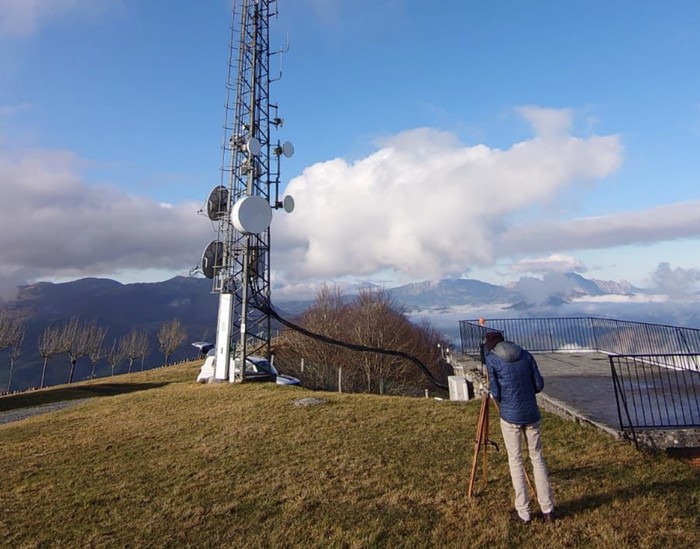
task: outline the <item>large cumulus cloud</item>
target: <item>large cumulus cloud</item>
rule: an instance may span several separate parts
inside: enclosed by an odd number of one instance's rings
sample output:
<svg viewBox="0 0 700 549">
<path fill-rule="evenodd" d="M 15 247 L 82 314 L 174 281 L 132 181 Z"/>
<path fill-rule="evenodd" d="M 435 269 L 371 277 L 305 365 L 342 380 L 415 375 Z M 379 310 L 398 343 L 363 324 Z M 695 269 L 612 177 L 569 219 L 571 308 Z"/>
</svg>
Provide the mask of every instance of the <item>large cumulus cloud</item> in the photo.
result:
<svg viewBox="0 0 700 549">
<path fill-rule="evenodd" d="M 384 140 L 373 154 L 352 163 L 339 159 L 313 165 L 290 183 L 286 191 L 296 199 L 297 211 L 275 223 L 277 248 L 287 278 L 334 277 L 350 274 L 364 276 L 389 269 L 417 279 L 464 272 L 473 264 L 489 265 L 500 252 L 499 245 L 512 219 L 536 211 L 547 211 L 567 189 L 606 177 L 621 165 L 623 152 L 619 137 L 614 135 L 579 137 L 571 134 L 571 111 L 527 107 L 519 111 L 533 126 L 534 136 L 504 150 L 461 143 L 455 135 L 427 128 L 411 130 Z"/>
</svg>

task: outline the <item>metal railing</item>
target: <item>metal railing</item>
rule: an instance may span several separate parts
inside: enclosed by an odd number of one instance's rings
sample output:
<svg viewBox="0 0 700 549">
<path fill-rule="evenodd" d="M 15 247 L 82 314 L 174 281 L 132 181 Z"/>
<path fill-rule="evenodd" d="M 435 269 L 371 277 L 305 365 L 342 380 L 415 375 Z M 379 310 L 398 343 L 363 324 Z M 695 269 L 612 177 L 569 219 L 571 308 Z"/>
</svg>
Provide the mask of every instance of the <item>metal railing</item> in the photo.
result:
<svg viewBox="0 0 700 549">
<path fill-rule="evenodd" d="M 464 320 L 459 322 L 462 349 L 462 353 L 478 359 L 480 344 L 486 331 L 497 330 L 503 333 L 505 338 L 514 342 L 532 352 L 603 352 L 609 354 L 635 355 L 640 354 L 681 354 L 700 353 L 700 330 L 673 326 L 593 317 L 563 317 L 553 318 L 491 319 L 482 324 L 477 320 Z"/>
<path fill-rule="evenodd" d="M 700 354 L 647 354 L 645 355 L 613 355 L 609 356 L 620 424 L 622 431 L 640 429 L 657 428 L 687 428 L 700 426 L 700 372 L 698 368 L 700 361 Z"/>
<path fill-rule="evenodd" d="M 636 442 L 635 429 L 700 428 L 700 330 L 673 326 L 591 317 L 551 318 L 493 319 L 486 322 L 471 320 L 460 321 L 462 353 L 479 361 L 480 345 L 486 332 L 493 330 L 502 332 L 504 337 L 533 352 L 601 352 L 609 355 L 621 431 L 631 431 Z"/>
</svg>

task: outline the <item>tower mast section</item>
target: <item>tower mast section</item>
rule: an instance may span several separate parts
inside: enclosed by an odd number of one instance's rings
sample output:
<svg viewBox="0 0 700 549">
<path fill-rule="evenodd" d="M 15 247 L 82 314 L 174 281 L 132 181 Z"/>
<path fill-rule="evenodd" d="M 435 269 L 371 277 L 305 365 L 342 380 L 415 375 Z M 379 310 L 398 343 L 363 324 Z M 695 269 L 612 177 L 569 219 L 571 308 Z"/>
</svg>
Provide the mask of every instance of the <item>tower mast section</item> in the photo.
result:
<svg viewBox="0 0 700 549">
<path fill-rule="evenodd" d="M 281 122 L 269 100 L 269 63 L 270 59 L 269 42 L 270 18 L 277 15 L 276 0 L 236 0 L 232 13 L 229 65 L 226 93 L 220 196 L 225 196 L 217 221 L 220 246 L 215 249 L 219 256 L 214 260 L 213 291 L 219 293 L 216 351 L 216 379 L 244 381 L 246 357 L 253 354 L 270 357 L 271 324 L 269 315 L 260 312 L 256 305 L 270 298 L 270 222 L 272 208 L 277 207 L 276 198 L 279 194 L 279 146 L 271 144 L 270 129 Z M 277 163 L 270 163 L 271 154 L 277 154 Z M 271 121 L 271 109 L 275 117 Z M 232 353 L 236 359 L 231 362 Z"/>
</svg>

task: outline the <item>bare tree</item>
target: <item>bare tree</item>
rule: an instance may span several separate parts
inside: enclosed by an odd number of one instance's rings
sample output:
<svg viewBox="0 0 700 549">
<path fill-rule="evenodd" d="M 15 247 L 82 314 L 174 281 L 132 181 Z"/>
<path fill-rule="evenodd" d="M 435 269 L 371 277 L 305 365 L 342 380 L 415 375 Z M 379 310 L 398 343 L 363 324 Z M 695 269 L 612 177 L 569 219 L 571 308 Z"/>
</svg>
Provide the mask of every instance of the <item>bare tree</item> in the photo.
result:
<svg viewBox="0 0 700 549">
<path fill-rule="evenodd" d="M 13 334 L 16 325 L 15 318 L 6 310 L 0 310 L 0 353 L 12 344 Z"/>
<path fill-rule="evenodd" d="M 187 332 L 179 319 L 176 318 L 171 321 L 163 323 L 160 328 L 157 335 L 160 351 L 164 354 L 166 367 L 168 364 L 169 358 L 174 351 L 184 342 L 187 337 Z"/>
<path fill-rule="evenodd" d="M 136 343 L 141 360 L 141 371 L 144 371 L 144 366 L 145 358 L 149 355 L 151 350 L 151 346 L 147 332 L 142 331 Z"/>
<path fill-rule="evenodd" d="M 46 368 L 49 359 L 61 352 L 61 349 L 59 339 L 60 331 L 58 327 L 49 325 L 45 328 L 38 340 L 38 351 L 44 360 L 43 363 L 40 388 L 44 387 Z"/>
<path fill-rule="evenodd" d="M 0 311 L 0 352 L 10 347 L 10 362 L 7 385 L 7 391 L 10 391 L 11 384 L 15 361 L 20 356 L 26 330 L 24 319 L 14 316 L 7 311 Z"/>
<path fill-rule="evenodd" d="M 360 292 L 354 304 L 350 321 L 351 327 L 348 335 L 352 342 L 371 348 L 410 352 L 412 336 L 409 322 L 405 318 L 403 309 L 396 304 L 386 291 L 366 289 Z M 365 352 L 356 357 L 356 363 L 363 373 L 364 392 L 380 392 L 387 381 L 398 384 L 405 384 L 410 372 L 410 366 L 404 358 L 376 353 Z"/>
<path fill-rule="evenodd" d="M 313 306 L 302 315 L 298 322 L 302 327 L 314 333 L 353 345 L 408 354 L 420 360 L 437 379 L 444 377 L 440 368 L 439 339 L 435 331 L 425 324 L 417 326 L 408 319 L 403 308 L 397 305 L 387 292 L 380 290 L 362 290 L 355 299 L 344 298 L 338 291 L 325 288 L 320 291 Z M 294 331 L 286 330 L 276 343 L 276 352 L 286 366 L 285 359 L 304 359 L 304 372 L 290 368 L 285 367 L 284 371 L 301 377 L 304 385 L 313 388 L 331 389 L 336 383 L 335 379 L 341 367 L 343 374 L 343 390 L 373 392 L 397 392 L 414 394 L 430 382 L 416 366 L 404 357 L 386 353 L 364 351 L 360 352 L 314 339 Z M 328 367 L 310 368 L 306 361 L 334 366 Z M 321 370 L 325 379 L 316 376 L 315 369 Z"/>
<path fill-rule="evenodd" d="M 73 318 L 62 326 L 59 333 L 59 340 L 60 352 L 66 353 L 69 357 L 71 364 L 68 379 L 68 383 L 72 383 L 77 362 L 81 358 L 90 354 L 91 339 L 97 328 L 94 322 L 88 324 L 81 319 Z"/>
<path fill-rule="evenodd" d="M 95 376 L 95 368 L 97 363 L 102 359 L 104 354 L 103 349 L 103 344 L 106 333 L 106 328 L 98 326 L 97 324 L 93 323 L 87 327 L 88 332 L 87 341 L 87 354 L 90 359 L 92 368 L 90 377 L 92 380 Z"/>
<path fill-rule="evenodd" d="M 340 347 L 320 342 L 286 329 L 279 338 L 279 346 L 286 351 L 281 354 L 304 359 L 304 372 L 288 367 L 287 372 L 302 378 L 304 385 L 310 388 L 329 389 L 335 386 L 338 378 L 338 370 L 350 357 L 350 352 Z M 338 288 L 325 285 L 318 292 L 313 305 L 302 314 L 297 323 L 312 332 L 335 339 L 344 340 L 346 333 L 346 324 L 349 311 L 349 306 Z M 352 373 L 346 369 L 346 375 Z M 348 379 L 346 386 L 350 383 Z"/>
<path fill-rule="evenodd" d="M 7 310 L 0 310 L 0 352 L 9 346 L 8 338 L 7 335 L 9 330 L 10 322 L 10 316 Z"/>
<path fill-rule="evenodd" d="M 128 358 L 129 364 L 128 373 L 132 373 L 133 364 L 136 359 L 142 358 L 148 349 L 148 336 L 147 332 L 134 329 L 132 331 L 120 339 L 119 347 L 119 351 L 124 358 Z"/>
<path fill-rule="evenodd" d="M 14 338 L 11 344 L 10 355 L 10 367 L 8 379 L 7 391 L 10 392 L 12 379 L 15 363 L 21 355 L 26 333 L 26 324 L 18 322 Z"/>
<path fill-rule="evenodd" d="M 114 371 L 118 363 L 125 358 L 122 347 L 115 338 L 112 345 L 105 354 L 106 359 L 111 368 L 111 375 L 114 376 Z"/>
</svg>

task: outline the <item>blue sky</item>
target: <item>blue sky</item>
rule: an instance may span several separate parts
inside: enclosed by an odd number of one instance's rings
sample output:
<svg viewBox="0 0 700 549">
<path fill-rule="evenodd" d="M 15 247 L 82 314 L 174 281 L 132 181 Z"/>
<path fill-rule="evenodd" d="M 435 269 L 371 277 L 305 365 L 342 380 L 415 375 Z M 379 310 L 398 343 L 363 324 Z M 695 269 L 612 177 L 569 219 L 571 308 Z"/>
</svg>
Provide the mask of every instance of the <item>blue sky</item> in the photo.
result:
<svg viewBox="0 0 700 549">
<path fill-rule="evenodd" d="M 283 75 L 270 91 L 286 123 L 277 137 L 293 142 L 297 153 L 282 166 L 283 180 L 298 206 L 292 215 L 276 212 L 272 227 L 274 281 L 278 292 L 289 295 L 332 281 L 379 280 L 393 284 L 451 276 L 466 276 L 496 283 L 572 269 L 590 278 L 625 280 L 662 292 L 697 292 L 700 279 L 700 200 L 697 191 L 700 159 L 700 3 L 689 0 L 659 2 L 579 0 L 460 2 L 405 0 L 279 0 L 279 17 L 272 22 L 272 46 L 291 49 L 270 64 Z M 219 178 L 230 12 L 230 1 L 151 0 L 0 0 L 0 279 L 4 288 L 33 281 L 108 276 L 125 282 L 158 280 L 189 272 L 214 234 L 210 222 L 196 213 Z"/>
</svg>

